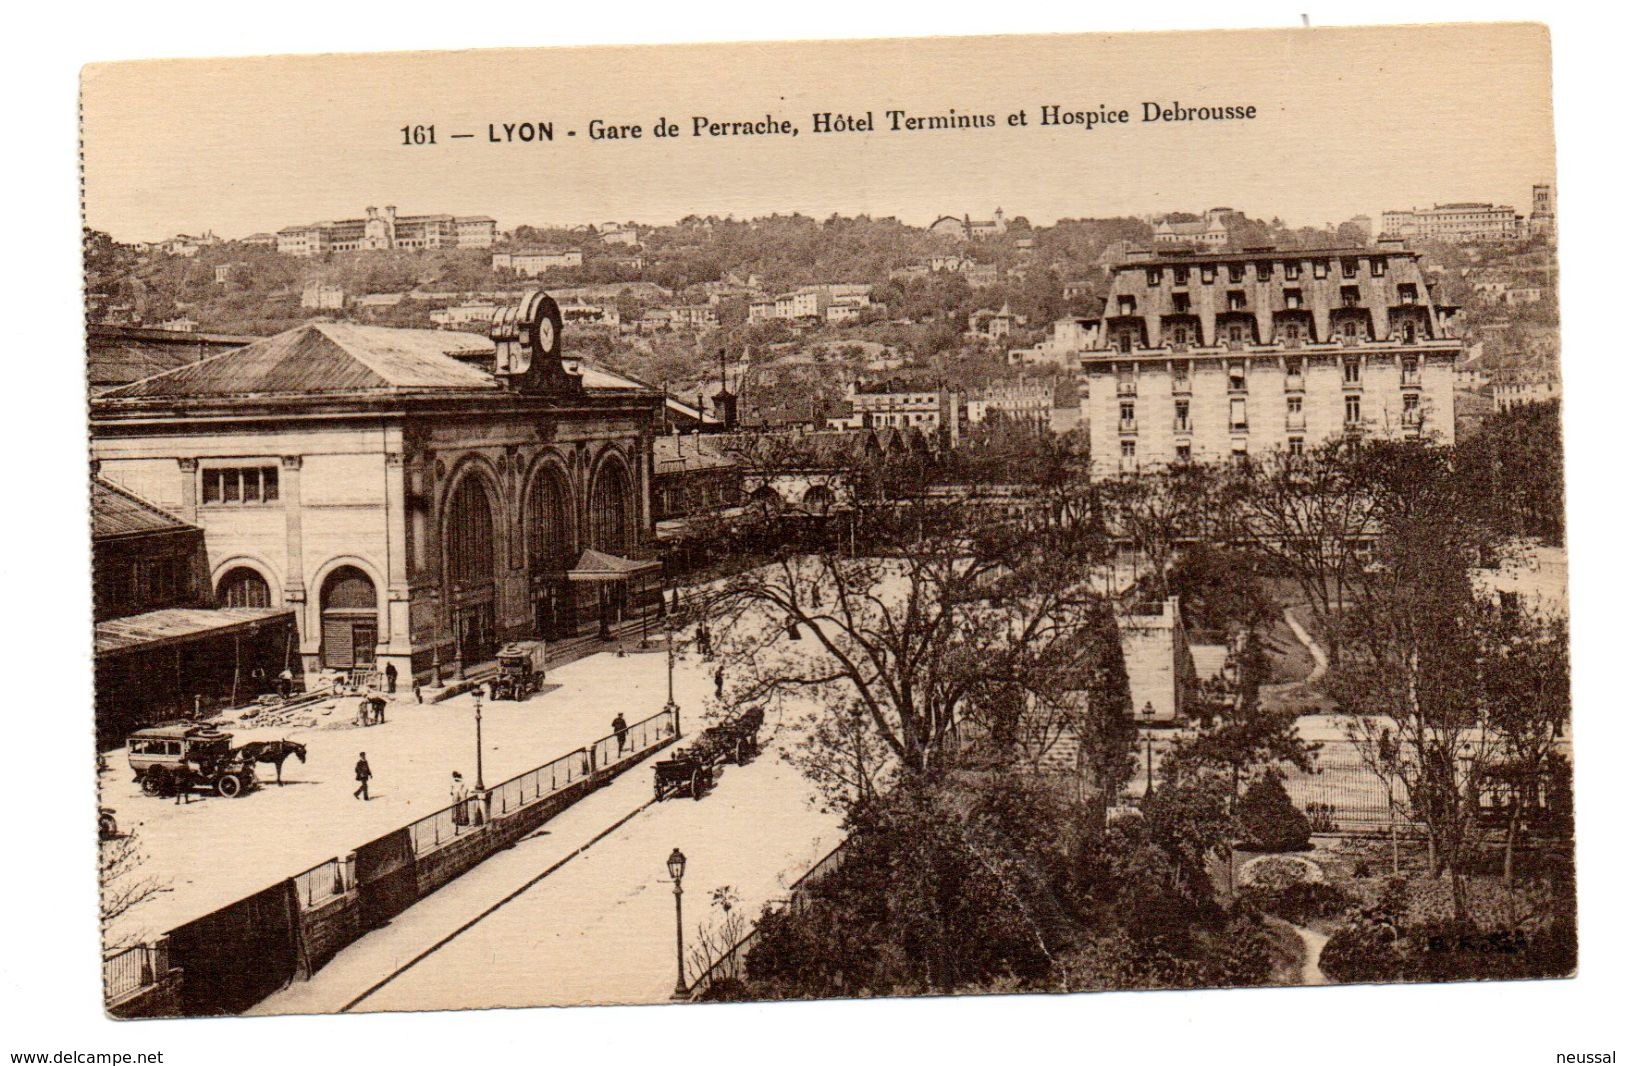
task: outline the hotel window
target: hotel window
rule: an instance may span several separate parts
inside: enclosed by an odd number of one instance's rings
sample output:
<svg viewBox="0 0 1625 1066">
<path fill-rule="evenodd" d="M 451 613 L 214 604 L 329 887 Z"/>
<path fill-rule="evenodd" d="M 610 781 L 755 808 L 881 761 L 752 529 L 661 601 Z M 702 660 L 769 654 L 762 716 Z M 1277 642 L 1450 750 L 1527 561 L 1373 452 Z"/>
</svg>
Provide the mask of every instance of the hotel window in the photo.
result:
<svg viewBox="0 0 1625 1066">
<path fill-rule="evenodd" d="M 1229 390 L 1234 391 L 1246 391 L 1246 383 L 1245 364 L 1237 362 L 1229 364 L 1228 372 Z"/>
<path fill-rule="evenodd" d="M 1190 462 L 1192 455 L 1191 445 L 1187 444 L 1178 444 L 1175 449 L 1175 455 L 1177 461 L 1186 463 Z"/>
<path fill-rule="evenodd" d="M 1355 308 L 1359 306 L 1359 290 L 1358 286 L 1342 286 L 1340 290 L 1341 305 L 1346 308 Z"/>
<path fill-rule="evenodd" d="M 1130 315 L 1134 313 L 1136 309 L 1136 299 L 1131 295 L 1122 295 L 1118 297 L 1118 313 L 1121 315 Z"/>
<path fill-rule="evenodd" d="M 1384 275 L 1386 271 L 1386 262 L 1385 258 L 1379 257 L 1375 257 L 1370 261 L 1372 275 L 1379 277 Z"/>
<path fill-rule="evenodd" d="M 1228 265 L 1228 273 L 1230 281 L 1234 283 L 1243 281 L 1245 277 L 1245 265 L 1240 263 L 1233 263 Z"/>
<path fill-rule="evenodd" d="M 1247 462 L 1247 444 L 1245 440 L 1233 440 L 1231 447 L 1231 458 L 1232 462 L 1239 465 Z"/>
<path fill-rule="evenodd" d="M 1361 420 L 1360 396 L 1355 395 L 1345 396 L 1345 417 L 1344 421 L 1346 426 L 1357 426 Z"/>
<path fill-rule="evenodd" d="M 1420 395 L 1413 392 L 1404 395 L 1402 401 L 1403 423 L 1408 426 L 1418 425 L 1420 418 Z"/>
<path fill-rule="evenodd" d="M 1184 285 L 1188 284 L 1189 276 L 1189 268 L 1181 266 L 1174 268 L 1173 273 L 1174 284 L 1179 285 Z"/>
<path fill-rule="evenodd" d="M 1135 466 L 1136 452 L 1136 442 L 1132 440 L 1123 440 L 1120 444 L 1120 450 L 1121 464 L 1124 469 L 1131 469 Z"/>
<path fill-rule="evenodd" d="M 1216 267 L 1210 264 L 1201 266 L 1201 279 L 1204 284 L 1209 284 L 1213 283 L 1216 277 Z"/>
<path fill-rule="evenodd" d="M 1313 276 L 1317 279 L 1323 279 L 1327 277 L 1329 272 L 1329 264 L 1327 260 L 1321 259 L 1313 260 Z"/>
<path fill-rule="evenodd" d="M 1182 326 L 1174 328 L 1171 332 L 1171 340 L 1173 344 L 1180 345 L 1184 345 L 1188 343 L 1188 330 Z"/>
<path fill-rule="evenodd" d="M 1172 387 L 1177 390 L 1189 389 L 1189 368 L 1188 363 L 1181 361 L 1175 363 L 1172 369 Z"/>
<path fill-rule="evenodd" d="M 1146 272 L 1146 279 L 1148 287 L 1155 287 L 1160 286 L 1162 278 L 1162 270 L 1159 268 L 1149 268 Z"/>
<path fill-rule="evenodd" d="M 1241 310 L 1246 308 L 1246 301 L 1245 292 L 1240 290 L 1232 290 L 1227 293 L 1227 308 L 1230 310 Z"/>
<path fill-rule="evenodd" d="M 207 468 L 203 470 L 202 499 L 203 504 L 256 505 L 275 503 L 279 500 L 278 466 L 268 466 Z"/>
<path fill-rule="evenodd" d="M 1173 296 L 1173 309 L 1175 313 L 1188 313 L 1190 309 L 1190 298 L 1188 293 L 1175 293 Z"/>
<path fill-rule="evenodd" d="M 1342 276 L 1345 278 L 1356 278 L 1358 275 L 1358 260 L 1346 258 L 1341 260 Z"/>
<path fill-rule="evenodd" d="M 1288 341 L 1296 341 L 1300 339 L 1301 331 L 1299 326 L 1293 322 L 1283 327 L 1283 338 Z"/>
<path fill-rule="evenodd" d="M 1360 360 L 1351 358 L 1343 360 L 1343 382 L 1347 385 L 1355 385 L 1360 383 L 1361 375 Z"/>
<path fill-rule="evenodd" d="M 1118 346 L 1118 350 L 1123 353 L 1131 353 L 1133 344 L 1132 334 L 1127 331 L 1122 331 L 1117 335 Z"/>
<path fill-rule="evenodd" d="M 1285 305 L 1286 309 L 1301 309 L 1303 305 L 1302 298 L 1302 294 L 1300 289 L 1293 288 L 1283 290 Z"/>
<path fill-rule="evenodd" d="M 1285 280 L 1294 281 L 1298 280 L 1301 275 L 1301 263 L 1294 261 L 1283 263 L 1283 276 Z"/>
<path fill-rule="evenodd" d="M 1247 430 L 1246 402 L 1245 398 L 1232 398 L 1230 402 L 1230 430 L 1235 431 Z"/>
<path fill-rule="evenodd" d="M 1261 281 L 1269 280 L 1272 276 L 1272 266 L 1270 262 L 1262 261 L 1255 264 L 1255 272 L 1258 280 Z"/>
<path fill-rule="evenodd" d="M 1181 431 L 1189 430 L 1190 401 L 1186 400 L 1179 400 L 1175 402 L 1174 429 Z"/>
<path fill-rule="evenodd" d="M 1412 305 L 1417 303 L 1418 296 L 1417 287 L 1413 284 L 1406 283 L 1398 286 L 1398 292 L 1401 304 Z"/>
<path fill-rule="evenodd" d="M 1248 340 L 1247 329 L 1243 324 L 1231 324 L 1228 328 L 1228 340 L 1233 343 L 1244 343 Z"/>
<path fill-rule="evenodd" d="M 1305 449 L 1305 442 L 1303 437 L 1299 436 L 1293 436 L 1288 438 L 1288 451 L 1289 455 L 1297 457 L 1303 456 Z"/>
<path fill-rule="evenodd" d="M 1123 424 L 1125 428 L 1131 428 L 1135 420 L 1135 405 L 1131 402 L 1120 403 L 1120 420 Z"/>
<path fill-rule="evenodd" d="M 1303 412 L 1303 397 L 1294 395 L 1287 397 L 1287 414 L 1290 416 L 1301 416 Z"/>
</svg>

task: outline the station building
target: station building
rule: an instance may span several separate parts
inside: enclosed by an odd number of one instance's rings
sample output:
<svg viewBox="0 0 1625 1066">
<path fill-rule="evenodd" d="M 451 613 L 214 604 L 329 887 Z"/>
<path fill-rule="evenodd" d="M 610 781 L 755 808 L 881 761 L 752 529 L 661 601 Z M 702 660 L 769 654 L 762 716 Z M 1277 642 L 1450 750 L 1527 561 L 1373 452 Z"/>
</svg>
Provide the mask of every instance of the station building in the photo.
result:
<svg viewBox="0 0 1625 1066">
<path fill-rule="evenodd" d="M 91 444 L 96 475 L 204 531 L 209 589 L 220 603 L 292 608 L 306 683 L 324 672 L 394 667 L 403 679 L 487 661 L 504 640 L 601 633 L 659 597 L 651 512 L 652 441 L 662 398 L 647 387 L 560 356 L 558 307 L 528 298 L 523 307 L 499 309 L 491 336 L 318 321 L 102 394 L 91 402 Z"/>
</svg>

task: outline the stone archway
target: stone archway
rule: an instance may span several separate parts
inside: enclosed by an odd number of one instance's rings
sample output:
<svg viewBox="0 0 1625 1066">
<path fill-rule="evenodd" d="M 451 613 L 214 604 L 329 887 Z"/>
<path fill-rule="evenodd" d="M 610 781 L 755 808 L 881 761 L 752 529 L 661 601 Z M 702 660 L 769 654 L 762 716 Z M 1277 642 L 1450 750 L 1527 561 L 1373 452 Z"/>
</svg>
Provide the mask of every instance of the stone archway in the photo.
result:
<svg viewBox="0 0 1625 1066">
<path fill-rule="evenodd" d="M 375 661 L 379 635 L 379 622 L 377 589 L 371 577 L 357 567 L 344 565 L 336 568 L 325 578 L 320 590 L 321 660 L 324 668 L 345 670 L 371 667 Z"/>
<path fill-rule="evenodd" d="M 601 463 L 594 475 L 588 505 L 588 534 L 590 546 L 596 550 L 623 557 L 629 555 L 637 543 L 635 526 L 637 510 L 633 494 L 632 481 L 626 465 L 619 455 L 611 455 Z"/>
<path fill-rule="evenodd" d="M 563 575 L 574 564 L 577 553 L 576 543 L 574 494 L 567 471 L 561 463 L 544 460 L 538 464 L 528 484 L 524 502 L 523 525 L 526 561 L 529 574 L 532 621 L 536 634 L 548 639 L 558 639 L 573 631 L 574 621 L 573 598 Z"/>
<path fill-rule="evenodd" d="M 499 643 L 497 621 L 498 587 L 501 563 L 497 491 L 485 475 L 471 471 L 456 481 L 446 497 L 441 542 L 445 601 L 450 608 L 456 659 L 464 665 L 492 659 Z"/>
</svg>

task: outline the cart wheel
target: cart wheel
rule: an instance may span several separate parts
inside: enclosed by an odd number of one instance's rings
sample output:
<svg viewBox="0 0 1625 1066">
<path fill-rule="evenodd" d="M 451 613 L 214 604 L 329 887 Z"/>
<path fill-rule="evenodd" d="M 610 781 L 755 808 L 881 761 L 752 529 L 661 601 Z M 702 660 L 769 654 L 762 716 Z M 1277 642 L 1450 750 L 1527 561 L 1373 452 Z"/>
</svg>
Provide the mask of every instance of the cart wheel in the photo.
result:
<svg viewBox="0 0 1625 1066">
<path fill-rule="evenodd" d="M 167 778 L 161 771 L 153 770 L 148 772 L 141 778 L 141 791 L 148 796 L 160 796 L 166 791 L 168 783 Z"/>
<path fill-rule="evenodd" d="M 243 793 L 243 781 L 235 774 L 224 774 L 217 780 L 216 787 L 218 794 L 226 798 L 235 798 Z"/>
<path fill-rule="evenodd" d="M 702 776 L 701 771 L 696 770 L 691 773 L 689 781 L 689 786 L 692 798 L 698 801 L 702 796 Z"/>
</svg>

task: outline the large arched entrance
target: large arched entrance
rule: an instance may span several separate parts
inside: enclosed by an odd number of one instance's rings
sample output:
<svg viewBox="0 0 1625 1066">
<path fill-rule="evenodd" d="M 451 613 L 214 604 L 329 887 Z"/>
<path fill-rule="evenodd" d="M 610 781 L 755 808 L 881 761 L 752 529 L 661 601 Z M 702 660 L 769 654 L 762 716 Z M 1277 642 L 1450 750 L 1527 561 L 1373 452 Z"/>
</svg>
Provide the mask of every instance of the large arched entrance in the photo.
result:
<svg viewBox="0 0 1625 1066">
<path fill-rule="evenodd" d="M 369 668 L 375 663 L 378 638 L 377 594 L 375 584 L 364 572 L 353 566 L 341 566 L 333 571 L 324 582 L 321 590 L 322 664 L 329 669 Z"/>
<path fill-rule="evenodd" d="M 633 523 L 635 512 L 630 481 L 625 465 L 613 458 L 602 465 L 595 476 L 589 503 L 589 517 L 592 547 L 599 551 L 618 556 L 627 556 L 634 544 Z"/>
<path fill-rule="evenodd" d="M 497 645 L 496 606 L 497 570 L 496 531 L 492 499 L 483 478 L 473 475 L 461 479 L 448 501 L 443 537 L 447 602 L 451 608 L 457 659 L 465 665 L 493 658 Z"/>
<path fill-rule="evenodd" d="M 601 465 L 593 479 L 588 511 L 590 546 L 597 551 L 623 558 L 628 557 L 636 541 L 633 525 L 636 513 L 630 480 L 625 465 L 617 458 L 610 458 Z M 629 589 L 624 581 L 598 583 L 598 622 L 600 635 L 607 638 L 613 625 L 619 624 L 630 615 Z"/>
<path fill-rule="evenodd" d="M 270 588 L 264 577 L 251 567 L 239 566 L 228 570 L 219 581 L 216 598 L 218 605 L 227 608 L 266 608 L 271 606 Z"/>
<path fill-rule="evenodd" d="M 575 546 L 572 497 L 568 481 L 560 469 L 549 464 L 541 467 L 532 482 L 526 501 L 525 528 L 526 550 L 530 577 L 533 620 L 536 633 L 546 639 L 558 639 L 573 632 L 575 622 L 572 596 L 564 575 L 575 562 Z"/>
</svg>

